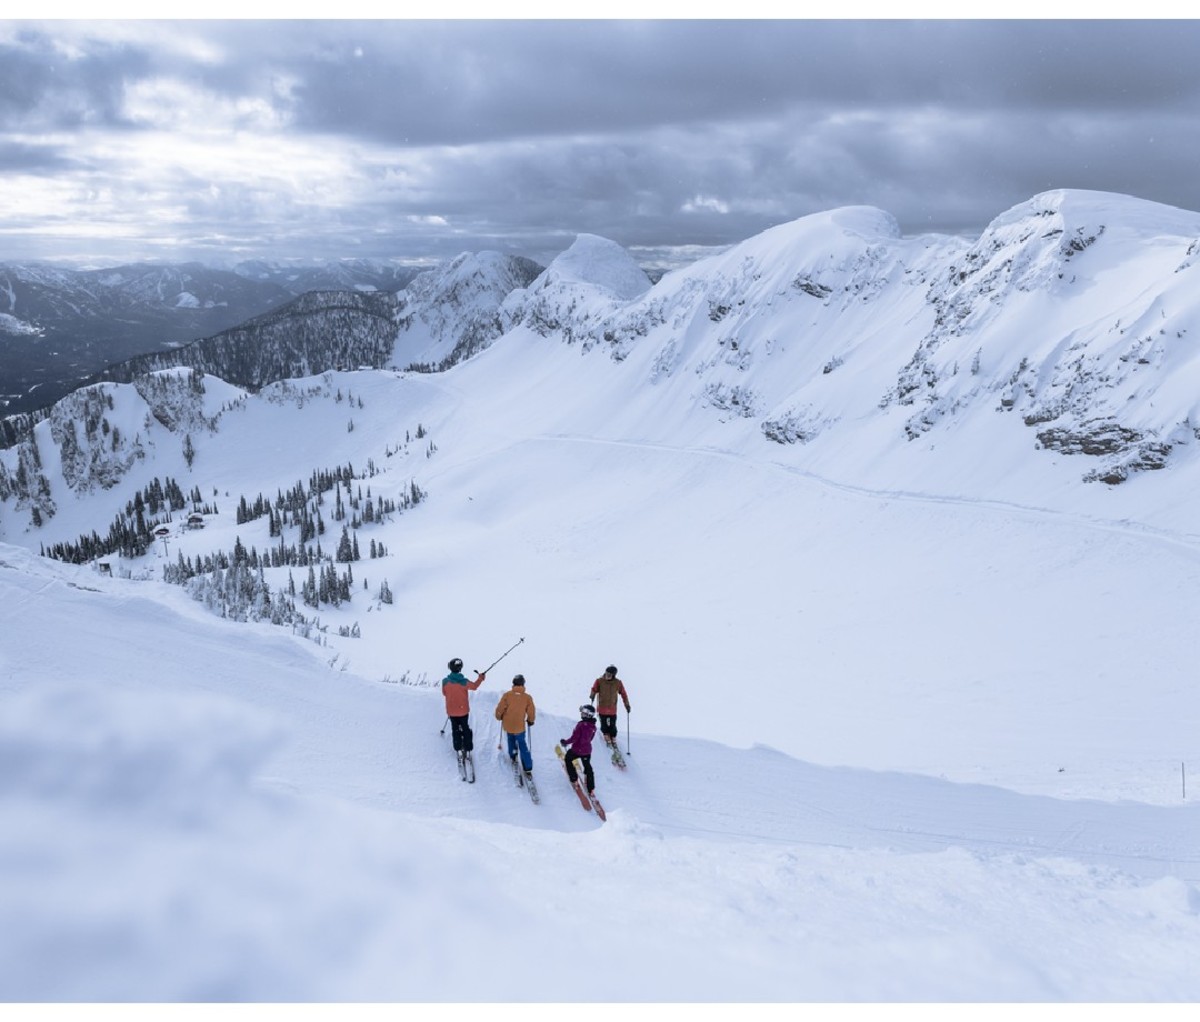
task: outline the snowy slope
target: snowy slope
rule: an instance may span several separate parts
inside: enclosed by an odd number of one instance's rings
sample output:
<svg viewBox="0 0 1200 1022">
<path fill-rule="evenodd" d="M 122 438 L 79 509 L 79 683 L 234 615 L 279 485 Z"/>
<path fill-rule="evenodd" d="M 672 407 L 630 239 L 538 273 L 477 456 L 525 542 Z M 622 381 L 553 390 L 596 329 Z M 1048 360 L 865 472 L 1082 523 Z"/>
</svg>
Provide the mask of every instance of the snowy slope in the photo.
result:
<svg viewBox="0 0 1200 1022">
<path fill-rule="evenodd" d="M 775 444 L 774 458 L 859 485 L 1033 502 L 1088 513 L 1115 506 L 1119 518 L 1164 514 L 1163 524 L 1194 530 L 1194 517 L 1179 515 L 1174 496 L 1194 485 L 1197 413 L 1193 323 L 1200 314 L 1200 290 L 1191 285 L 1200 216 L 1123 196 L 1062 190 L 1044 194 L 996 219 L 974 245 L 941 237 L 901 238 L 890 215 L 868 208 L 841 209 L 786 224 L 669 276 L 638 299 L 612 307 L 587 288 L 562 285 L 521 312 L 514 294 L 504 311 L 526 329 L 629 363 L 616 413 L 623 431 L 670 433 L 677 443 L 703 441 L 762 458 L 763 439 Z M 1177 478 L 1145 485 L 1132 497 L 1117 484 L 1166 465 Z"/>
<path fill-rule="evenodd" d="M 1192 509 L 1195 440 L 1180 432 L 1161 470 L 1132 469 L 1120 483 L 1085 481 L 1086 465 L 1129 465 L 1147 439 L 1095 456 L 1036 445 L 1039 428 L 1097 436 L 1096 418 L 1159 437 L 1190 408 L 1187 334 L 1123 362 L 1108 317 L 1165 317 L 1183 332 L 1195 300 L 1182 284 L 1194 215 L 1091 193 L 1050 193 L 999 218 L 976 246 L 946 238 L 903 239 L 883 212 L 851 208 L 785 225 L 641 290 L 618 248 L 587 237 L 502 306 L 508 331 L 446 373 L 342 372 L 272 385 L 255 394 L 182 372 L 98 389 L 36 427 L 36 447 L 0 452 L 0 724 L 3 914 L 0 994 L 10 999 L 531 1000 L 1192 1000 L 1200 993 L 1190 952 L 1200 932 L 1194 794 L 1185 793 L 1200 724 L 1193 674 L 1200 543 Z M 354 562 L 354 596 L 299 629 L 222 619 L 161 576 L 179 558 L 296 541 L 297 528 L 234 520 L 239 498 L 281 493 L 318 471 L 351 464 L 374 500 L 424 490 L 422 502 L 356 530 L 387 554 Z M 168 475 L 220 506 L 197 531 L 176 518 L 145 558 L 109 558 L 116 575 L 36 558 L 37 548 L 105 528 L 138 490 Z M 595 677 L 611 661 L 628 684 L 634 711 L 620 717 L 628 774 L 597 760 L 607 825 L 581 811 L 552 757 Z M 524 638 L 474 697 L 479 783 L 457 780 L 437 684 L 451 655 L 478 669 Z M 532 738 L 544 804 L 530 805 L 499 759 L 491 707 L 518 670 L 540 707 Z M 501 953 L 457 959 L 461 928 L 515 935 L 529 967 L 515 973 Z M 42 476 L 55 512 L 34 528 L 15 478 Z M 304 569 L 264 568 L 275 593 Z M 338 544 L 329 492 L 323 550 Z M 592 964 L 603 953 L 615 979 L 599 984 Z M 569 919 L 586 919 L 573 944 L 562 939 Z M 56 438 L 77 417 L 74 445 Z M 1059 416 L 1038 421 L 1060 391 Z"/>
<path fill-rule="evenodd" d="M 0 602 L 8 609 L 3 657 L 3 749 L 0 991 L 7 1000 L 1191 1000 L 1197 993 L 1191 950 L 1199 934 L 1194 810 L 1123 802 L 1065 801 L 907 775 L 814 767 L 767 750 L 740 752 L 706 742 L 635 736 L 627 775 L 597 766 L 611 818 L 603 827 L 579 809 L 546 749 L 569 721 L 544 712 L 534 732 L 544 802 L 532 806 L 497 761 L 488 683 L 474 704 L 479 783 L 462 785 L 438 726 L 440 699 L 435 691 L 371 682 L 329 668 L 284 634 L 215 620 L 187 601 L 146 597 L 146 586 L 51 565 L 5 546 L 0 565 Z M 477 949 L 463 972 L 463 930 L 519 942 L 524 968 L 514 971 L 509 956 Z M 601 983 L 591 963 L 603 957 L 613 977 Z"/>
</svg>

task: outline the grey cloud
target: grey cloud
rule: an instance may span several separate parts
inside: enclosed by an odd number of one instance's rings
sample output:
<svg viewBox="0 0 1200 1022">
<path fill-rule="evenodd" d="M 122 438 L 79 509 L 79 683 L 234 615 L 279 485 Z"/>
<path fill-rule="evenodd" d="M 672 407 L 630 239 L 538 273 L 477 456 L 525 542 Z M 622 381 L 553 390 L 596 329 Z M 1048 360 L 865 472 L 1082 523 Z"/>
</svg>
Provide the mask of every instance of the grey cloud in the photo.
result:
<svg viewBox="0 0 1200 1022">
<path fill-rule="evenodd" d="M 18 34 L 14 40 L 0 44 L 0 130 L 68 130 L 86 124 L 127 125 L 121 111 L 124 82 L 144 72 L 150 64 L 145 55 L 129 47 L 99 44 L 81 58 L 71 58 L 57 51 L 50 39 L 40 32 L 30 31 Z"/>
<path fill-rule="evenodd" d="M 1048 188 L 1083 186 L 1200 209 L 1200 185 L 1193 174 L 1200 155 L 1200 22 L 928 21 L 655 22 L 214 21 L 36 24 L 0 32 L 0 174 L 33 172 L 83 181 L 78 194 L 100 190 L 130 204 L 125 226 L 138 222 L 138 196 L 152 186 L 158 202 L 185 210 L 188 222 L 165 221 L 161 238 L 146 232 L 145 245 L 274 255 L 351 254 L 429 258 L 487 246 L 545 258 L 585 230 L 649 251 L 729 244 L 782 221 L 839 205 L 876 204 L 897 216 L 904 230 L 973 233 L 1006 208 Z M 255 123 L 241 150 L 284 131 L 289 145 L 343 150 L 355 180 L 336 203 L 309 194 L 329 183 L 309 181 L 281 148 L 279 172 L 260 176 L 264 160 L 245 161 L 243 178 L 212 183 L 183 164 L 147 183 L 140 165 L 91 156 L 88 141 L 137 136 L 122 103 L 129 89 L 160 76 L 183 83 L 228 112 L 227 138 Z M 79 146 L 69 150 L 36 134 L 74 131 Z M 72 56 L 55 44 L 69 35 Z"/>
<path fill-rule="evenodd" d="M 0 138 L 0 174 L 10 172 L 29 173 L 52 173 L 77 170 L 81 164 L 65 147 L 37 145 L 7 141 Z"/>
<path fill-rule="evenodd" d="M 791 22 L 417 23 L 374 29 L 340 28 L 337 55 L 282 61 L 301 81 L 295 113 L 301 126 L 328 131 L 358 133 L 405 144 L 448 144 L 572 133 L 585 134 L 773 116 L 805 104 L 894 108 L 915 103 L 996 110 L 1015 105 L 1043 109 L 1189 107 L 1200 95 L 1195 56 L 1200 39 L 1200 23 L 948 22 Z"/>
<path fill-rule="evenodd" d="M 53 25 L 28 29 L 0 49 L 0 110 L 78 109 L 84 96 L 91 116 L 118 120 L 120 89 L 125 84 L 157 73 L 181 75 L 229 96 L 279 101 L 270 88 L 283 75 L 297 83 L 289 109 L 301 129 L 336 132 L 413 145 L 452 144 L 575 132 L 583 134 L 776 115 L 799 104 L 897 106 L 917 103 L 997 109 L 1016 104 L 1044 109 L 1189 107 L 1200 95 L 1195 56 L 1200 39 L 1200 22 L 866 21 L 747 22 L 498 21 L 150 22 L 124 42 L 99 34 L 89 40 L 86 22 L 73 32 L 84 56 L 68 60 L 52 46 Z M 209 40 L 221 57 L 200 59 L 155 43 L 150 27 L 164 38 L 185 33 Z"/>
</svg>

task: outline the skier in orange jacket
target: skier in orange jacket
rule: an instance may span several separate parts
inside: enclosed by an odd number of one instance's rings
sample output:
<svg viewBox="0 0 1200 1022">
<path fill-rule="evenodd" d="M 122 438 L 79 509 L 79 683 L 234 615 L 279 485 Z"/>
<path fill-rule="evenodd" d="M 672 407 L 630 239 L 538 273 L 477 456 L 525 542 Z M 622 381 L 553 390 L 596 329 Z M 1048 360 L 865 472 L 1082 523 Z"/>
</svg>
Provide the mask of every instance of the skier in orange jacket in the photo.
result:
<svg viewBox="0 0 1200 1022">
<path fill-rule="evenodd" d="M 448 662 L 450 673 L 442 680 L 442 688 L 445 699 L 446 712 L 451 724 L 453 747 L 456 752 L 473 752 L 473 736 L 469 723 L 469 691 L 477 690 L 485 680 L 486 673 L 477 673 L 476 681 L 469 681 L 462 673 L 463 661 L 457 657 Z"/>
<path fill-rule="evenodd" d="M 535 723 L 536 710 L 533 698 L 525 692 L 525 680 L 523 675 L 517 674 L 513 679 L 512 688 L 500 698 L 495 711 L 495 717 L 502 722 L 502 727 L 507 739 L 508 754 L 512 760 L 520 755 L 522 765 L 527 774 L 532 772 L 532 759 L 526 737 L 527 726 L 531 726 Z"/>
</svg>

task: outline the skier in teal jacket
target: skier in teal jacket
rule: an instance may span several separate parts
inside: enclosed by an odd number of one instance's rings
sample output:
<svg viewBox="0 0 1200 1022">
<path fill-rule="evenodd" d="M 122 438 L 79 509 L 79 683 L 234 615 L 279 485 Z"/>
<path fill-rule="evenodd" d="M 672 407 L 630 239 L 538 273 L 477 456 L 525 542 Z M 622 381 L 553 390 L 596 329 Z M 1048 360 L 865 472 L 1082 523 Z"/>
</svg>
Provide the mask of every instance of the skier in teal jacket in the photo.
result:
<svg viewBox="0 0 1200 1022">
<path fill-rule="evenodd" d="M 446 706 L 446 712 L 451 724 L 453 747 L 456 752 L 473 752 L 473 736 L 469 723 L 469 691 L 477 690 L 485 680 L 487 673 L 479 673 L 475 681 L 469 681 L 462 673 L 463 663 L 462 659 L 454 658 L 447 664 L 451 673 L 442 680 L 442 688 Z"/>
</svg>

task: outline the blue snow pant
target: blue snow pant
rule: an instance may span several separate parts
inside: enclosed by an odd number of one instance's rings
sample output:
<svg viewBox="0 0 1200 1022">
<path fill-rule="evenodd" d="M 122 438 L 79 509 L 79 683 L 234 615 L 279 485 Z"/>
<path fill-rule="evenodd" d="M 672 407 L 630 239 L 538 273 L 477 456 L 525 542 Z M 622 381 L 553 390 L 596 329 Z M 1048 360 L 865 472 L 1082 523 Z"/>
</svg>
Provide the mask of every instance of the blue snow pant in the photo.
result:
<svg viewBox="0 0 1200 1022">
<path fill-rule="evenodd" d="M 506 733 L 509 758 L 515 758 L 519 752 L 523 768 L 528 771 L 532 769 L 532 758 L 527 744 L 525 731 L 517 734 Z"/>
</svg>

